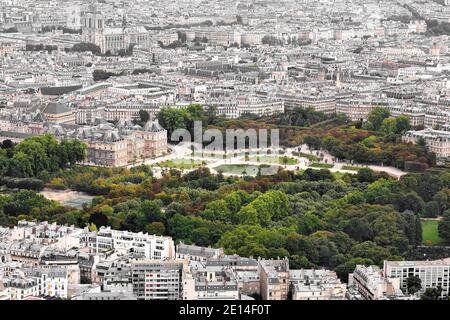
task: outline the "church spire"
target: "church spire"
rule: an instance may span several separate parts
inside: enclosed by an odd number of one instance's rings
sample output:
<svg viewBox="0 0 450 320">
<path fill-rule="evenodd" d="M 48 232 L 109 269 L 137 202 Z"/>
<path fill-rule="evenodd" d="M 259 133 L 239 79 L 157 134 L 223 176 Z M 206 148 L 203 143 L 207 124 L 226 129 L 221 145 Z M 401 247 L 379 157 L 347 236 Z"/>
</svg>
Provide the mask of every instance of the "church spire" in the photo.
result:
<svg viewBox="0 0 450 320">
<path fill-rule="evenodd" d="M 127 26 L 126 11 L 125 7 L 125 3 L 123 3 L 122 14 L 122 29 L 125 30 Z"/>
</svg>

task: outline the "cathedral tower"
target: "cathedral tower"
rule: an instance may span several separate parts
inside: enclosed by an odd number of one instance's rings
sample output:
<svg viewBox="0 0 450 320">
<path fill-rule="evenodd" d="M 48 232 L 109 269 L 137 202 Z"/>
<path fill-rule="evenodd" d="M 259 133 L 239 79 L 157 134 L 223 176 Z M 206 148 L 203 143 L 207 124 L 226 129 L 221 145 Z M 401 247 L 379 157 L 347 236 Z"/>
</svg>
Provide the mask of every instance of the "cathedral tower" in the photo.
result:
<svg viewBox="0 0 450 320">
<path fill-rule="evenodd" d="M 84 13 L 82 20 L 82 41 L 86 43 L 91 43 L 95 44 L 101 48 L 103 53 L 103 38 L 104 20 L 101 14 L 97 9 L 96 5 L 92 4 L 89 7 L 88 11 Z"/>
</svg>

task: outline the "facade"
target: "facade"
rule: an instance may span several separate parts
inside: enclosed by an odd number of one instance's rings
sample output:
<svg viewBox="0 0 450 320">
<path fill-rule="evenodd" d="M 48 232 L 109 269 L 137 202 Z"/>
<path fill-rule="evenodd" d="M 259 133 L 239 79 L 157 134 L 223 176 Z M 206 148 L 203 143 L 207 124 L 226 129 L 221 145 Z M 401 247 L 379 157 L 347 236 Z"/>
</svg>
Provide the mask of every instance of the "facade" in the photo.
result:
<svg viewBox="0 0 450 320">
<path fill-rule="evenodd" d="M 413 106 L 397 105 L 389 105 L 389 110 L 392 116 L 395 117 L 402 115 L 404 115 L 408 117 L 411 127 L 414 128 L 419 129 L 424 127 L 425 123 L 425 110 L 422 108 Z"/>
<path fill-rule="evenodd" d="M 282 93 L 277 95 L 277 97 L 283 100 L 286 109 L 293 109 L 298 107 L 303 108 L 313 108 L 315 111 L 322 112 L 327 115 L 331 115 L 336 113 L 336 97 L 331 95 L 330 96 L 326 95 L 312 95 L 294 94 L 290 94 Z"/>
<path fill-rule="evenodd" d="M 2 296 L 8 300 L 26 300 L 30 298 L 39 296 L 39 286 L 37 280 L 32 278 L 29 278 L 19 274 L 15 274 L 8 278 L 0 279 L 0 297 Z"/>
<path fill-rule="evenodd" d="M 342 283 L 334 271 L 326 270 L 304 269 L 299 270 L 290 270 L 289 273 L 290 290 L 292 295 L 292 300 L 344 300 L 346 293 L 346 284 Z"/>
<path fill-rule="evenodd" d="M 407 291 L 407 278 L 413 276 L 418 276 L 421 280 L 421 284 L 422 288 L 420 292 L 424 292 L 428 288 L 434 288 L 438 286 L 442 286 L 442 292 L 441 297 L 444 298 L 449 296 L 450 277 L 450 258 L 448 259 L 429 261 L 384 261 L 383 273 L 388 278 L 396 278 L 400 279 L 400 287 L 403 291 Z"/>
<path fill-rule="evenodd" d="M 261 296 L 263 300 L 287 300 L 288 293 L 289 287 L 289 262 L 287 258 L 280 260 L 258 260 L 258 269 L 260 281 L 260 290 Z"/>
<path fill-rule="evenodd" d="M 223 256 L 223 248 L 207 248 L 193 245 L 189 245 L 180 243 L 176 247 L 176 255 L 177 259 L 186 259 L 194 261 L 206 261 L 207 259 L 216 258 Z"/>
<path fill-rule="evenodd" d="M 374 108 L 379 107 L 386 107 L 388 106 L 387 102 L 381 101 L 361 99 L 352 99 L 348 100 L 346 99 L 344 100 L 338 100 L 336 103 L 336 113 L 342 113 L 346 115 L 350 120 L 355 121 L 367 121 L 369 114 Z"/>
<path fill-rule="evenodd" d="M 349 275 L 349 279 L 348 284 L 349 290 L 346 297 L 350 300 L 385 300 L 392 299 L 403 296 L 403 294 L 400 289 L 400 282 L 398 278 L 388 278 L 384 277 L 382 271 L 376 266 L 372 266 L 366 267 L 362 265 L 357 265 L 355 271 Z"/>
<path fill-rule="evenodd" d="M 150 260 L 146 261 L 131 262 L 131 269 L 133 289 L 133 293 L 141 300 L 180 300 L 183 296 L 183 265 L 185 262 L 180 260 L 176 261 L 164 260 L 166 261 L 156 260 Z"/>
<path fill-rule="evenodd" d="M 239 290 L 238 286 L 237 281 L 228 279 L 225 274 L 224 277 L 215 277 L 214 280 L 204 281 L 201 278 L 196 280 L 195 287 L 196 296 L 196 300 L 239 300 Z"/>
<path fill-rule="evenodd" d="M 402 139 L 405 142 L 418 143 L 419 139 L 423 139 L 428 147 L 429 151 L 435 153 L 438 158 L 450 158 L 450 131 L 435 130 L 430 128 L 418 131 L 410 131 L 406 132 Z"/>
<path fill-rule="evenodd" d="M 51 268 L 32 269 L 25 271 L 28 276 L 36 279 L 39 289 L 39 295 L 48 297 L 67 298 L 68 296 L 68 278 L 67 271 L 62 268 L 55 267 Z"/>
<path fill-rule="evenodd" d="M 432 109 L 426 111 L 424 122 L 424 127 L 426 128 L 439 129 L 443 126 L 450 123 L 450 111 L 447 111 L 442 109 L 438 109 L 432 108 Z"/>
<path fill-rule="evenodd" d="M 106 252 L 112 250 L 124 255 L 128 253 L 132 253 L 147 259 L 162 260 L 175 258 L 175 250 L 172 238 L 146 234 L 148 233 L 135 233 L 127 231 L 121 231 L 112 229 L 109 227 L 102 227 L 96 232 L 89 233 L 86 237 L 87 245 L 91 252 L 97 253 L 100 252 Z"/>
<path fill-rule="evenodd" d="M 207 99 L 204 106 L 217 108 L 217 113 L 228 118 L 237 118 L 245 114 L 253 114 L 263 116 L 278 114 L 284 112 L 284 102 L 279 99 L 263 98 L 251 95 L 249 96 L 225 97 Z"/>
<path fill-rule="evenodd" d="M 102 15 L 95 6 L 90 6 L 89 11 L 82 16 L 82 40 L 86 43 L 93 43 L 99 47 L 102 53 L 110 52 L 115 54 L 119 52 L 119 50 L 128 50 L 133 45 L 143 45 L 145 46 L 149 44 L 150 36 L 144 27 L 140 26 L 129 27 L 125 25 L 125 21 L 122 27 L 108 27 L 106 26 Z"/>
</svg>

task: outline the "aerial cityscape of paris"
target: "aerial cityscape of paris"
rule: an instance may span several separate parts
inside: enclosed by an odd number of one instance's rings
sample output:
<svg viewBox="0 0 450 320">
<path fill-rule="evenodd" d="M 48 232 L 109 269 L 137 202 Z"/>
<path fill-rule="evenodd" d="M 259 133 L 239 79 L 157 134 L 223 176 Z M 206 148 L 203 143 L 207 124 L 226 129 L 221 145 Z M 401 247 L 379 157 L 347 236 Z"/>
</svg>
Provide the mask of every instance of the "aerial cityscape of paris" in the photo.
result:
<svg viewBox="0 0 450 320">
<path fill-rule="evenodd" d="M 6 300 L 93 300 L 100 301 L 151 300 L 148 304 L 171 300 L 180 301 L 165 310 L 205 318 L 234 315 L 275 316 L 272 306 L 282 299 L 297 309 L 315 299 L 336 306 L 336 301 L 367 300 L 390 301 L 449 300 L 450 276 L 450 0 L 0 0 L 0 301 L 0 309 Z"/>
</svg>

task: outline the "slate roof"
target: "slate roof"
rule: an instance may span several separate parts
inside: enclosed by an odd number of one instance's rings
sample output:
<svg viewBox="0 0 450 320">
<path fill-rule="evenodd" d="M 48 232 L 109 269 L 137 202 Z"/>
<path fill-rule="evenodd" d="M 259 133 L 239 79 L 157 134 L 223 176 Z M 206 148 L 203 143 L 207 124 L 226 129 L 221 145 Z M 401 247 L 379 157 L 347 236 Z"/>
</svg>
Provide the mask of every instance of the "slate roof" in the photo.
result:
<svg viewBox="0 0 450 320">
<path fill-rule="evenodd" d="M 151 122 L 150 121 L 145 124 L 143 128 L 144 131 L 155 132 L 160 132 L 165 130 L 158 122 L 157 120 Z"/>
<path fill-rule="evenodd" d="M 47 105 L 44 110 L 44 113 L 49 114 L 60 114 L 70 112 L 70 109 L 63 104 L 61 103 L 56 103 L 52 102 L 48 104 Z"/>
</svg>

